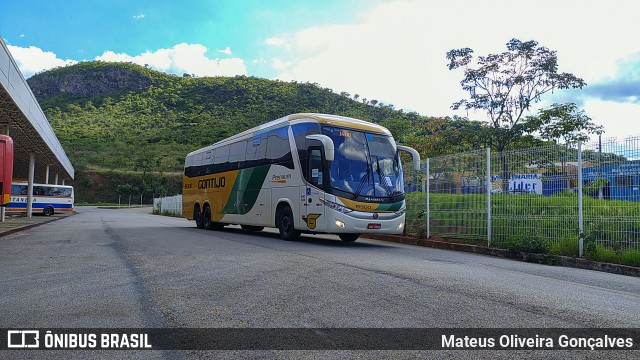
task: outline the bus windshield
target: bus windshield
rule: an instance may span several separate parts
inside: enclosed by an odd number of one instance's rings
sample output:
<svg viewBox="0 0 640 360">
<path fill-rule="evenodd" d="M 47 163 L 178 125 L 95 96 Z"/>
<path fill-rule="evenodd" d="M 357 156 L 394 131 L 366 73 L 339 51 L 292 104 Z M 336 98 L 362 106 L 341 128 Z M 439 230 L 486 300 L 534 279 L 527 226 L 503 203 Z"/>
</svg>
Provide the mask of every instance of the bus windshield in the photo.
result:
<svg viewBox="0 0 640 360">
<path fill-rule="evenodd" d="M 396 144 L 391 136 L 361 132 L 354 130 L 324 126 L 322 132 L 333 140 L 335 150 L 334 161 L 329 163 L 330 185 L 334 189 L 352 194 L 353 200 L 360 195 L 370 197 L 392 197 L 404 194 L 402 171 L 400 160 L 396 150 Z"/>
</svg>

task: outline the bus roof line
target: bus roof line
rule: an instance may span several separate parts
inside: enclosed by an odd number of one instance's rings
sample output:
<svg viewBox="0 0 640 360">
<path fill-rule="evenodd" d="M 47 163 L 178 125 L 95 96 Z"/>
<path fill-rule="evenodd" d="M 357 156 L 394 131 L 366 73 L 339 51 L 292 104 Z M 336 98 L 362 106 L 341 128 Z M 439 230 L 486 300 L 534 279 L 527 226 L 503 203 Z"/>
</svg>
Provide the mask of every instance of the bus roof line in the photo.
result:
<svg viewBox="0 0 640 360">
<path fill-rule="evenodd" d="M 240 133 L 224 139 L 213 144 L 190 152 L 187 156 L 190 156 L 208 151 L 240 139 L 248 138 L 255 133 L 276 128 L 280 125 L 293 123 L 291 124 L 307 122 L 303 120 L 316 120 L 318 123 L 350 128 L 388 135 L 391 135 L 390 131 L 382 126 L 359 119 L 335 115 L 316 113 L 297 113 L 282 117 L 244 131 Z"/>
</svg>

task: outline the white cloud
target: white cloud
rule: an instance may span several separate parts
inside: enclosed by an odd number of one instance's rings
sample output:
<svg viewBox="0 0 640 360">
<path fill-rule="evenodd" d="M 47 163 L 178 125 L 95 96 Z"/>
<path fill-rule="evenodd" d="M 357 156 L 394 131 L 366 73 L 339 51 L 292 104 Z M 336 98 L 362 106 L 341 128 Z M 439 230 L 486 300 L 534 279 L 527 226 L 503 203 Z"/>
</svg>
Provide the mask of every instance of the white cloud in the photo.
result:
<svg viewBox="0 0 640 360">
<path fill-rule="evenodd" d="M 210 58 L 205 54 L 208 50 L 206 46 L 198 44 L 191 44 L 181 43 L 169 49 L 159 49 L 152 52 L 148 51 L 134 56 L 124 53 L 116 53 L 110 50 L 95 58 L 95 60 L 113 62 L 131 62 L 143 66 L 147 65 L 156 70 L 172 74 L 181 75 L 185 73 L 200 76 L 224 76 L 247 75 L 247 68 L 243 59 L 239 58 Z M 61 66 L 76 64 L 78 60 L 64 60 L 57 57 L 54 53 L 42 50 L 34 46 L 26 48 L 8 45 L 9 49 L 25 79 L 38 72 Z M 230 54 L 232 49 L 228 48 L 221 51 Z"/>
<path fill-rule="evenodd" d="M 95 58 L 95 60 L 106 61 L 117 61 L 132 62 L 141 65 L 147 65 L 157 70 L 180 75 L 184 73 L 193 74 L 197 76 L 224 76 L 247 75 L 247 70 L 243 59 L 239 58 L 211 59 L 205 53 L 209 50 L 206 46 L 199 44 L 191 44 L 181 43 L 170 49 L 159 49 L 153 52 L 148 51 L 135 57 L 124 53 L 117 54 L 111 51 L 107 51 L 101 55 Z"/>
<path fill-rule="evenodd" d="M 227 55 L 231 55 L 232 53 L 232 52 L 230 48 L 231 47 L 226 47 L 225 49 L 221 50 L 218 49 L 217 51 L 220 53 L 226 54 Z"/>
<path fill-rule="evenodd" d="M 589 99 L 584 104 L 585 114 L 591 117 L 594 123 L 604 126 L 605 132 L 603 136 L 608 137 L 613 137 L 621 139 L 631 136 L 636 136 L 640 135 L 640 129 L 635 128 L 635 124 L 640 120 L 640 104 L 627 102 L 623 103 L 598 99 Z"/>
<path fill-rule="evenodd" d="M 191 44 L 181 43 L 169 49 L 159 49 L 152 52 L 148 51 L 134 56 L 124 53 L 118 53 L 111 51 L 106 51 L 101 55 L 96 57 L 95 60 L 111 62 L 132 62 L 143 66 L 147 65 L 156 70 L 179 75 L 186 73 L 198 76 L 224 76 L 247 75 L 247 70 L 244 60 L 240 58 L 209 58 L 206 54 L 209 48 L 200 44 Z M 7 45 L 22 73 L 27 78 L 38 72 L 61 66 L 79 63 L 75 60 L 65 60 L 58 58 L 53 52 L 46 52 L 36 47 L 32 46 L 25 48 L 17 46 Z M 228 48 L 221 51 L 228 54 L 232 51 Z"/>
<path fill-rule="evenodd" d="M 32 46 L 25 48 L 17 46 L 7 45 L 8 49 L 16 62 L 24 77 L 28 78 L 34 74 L 41 71 L 57 67 L 75 64 L 77 61 L 68 59 L 64 60 L 57 57 L 57 55 L 52 52 L 46 52 L 34 46 Z"/>
<path fill-rule="evenodd" d="M 272 37 L 265 40 L 265 44 L 270 45 L 268 46 L 280 47 L 286 45 L 286 40 L 280 37 Z"/>
<path fill-rule="evenodd" d="M 273 60 L 272 58 L 272 67 L 278 71 L 286 71 L 291 65 L 291 63 L 284 62 L 282 59 L 278 58 L 274 58 Z"/>
<path fill-rule="evenodd" d="M 447 70 L 446 52 L 454 48 L 470 47 L 479 55 L 506 51 L 506 43 L 512 38 L 537 41 L 541 45 L 557 51 L 560 71 L 573 73 L 591 83 L 615 75 L 619 60 L 640 51 L 640 43 L 627 40 L 630 34 L 640 33 L 640 25 L 636 18 L 638 6 L 633 0 L 619 0 L 614 8 L 599 1 L 582 1 L 578 7 L 573 1 L 539 0 L 533 7 L 530 1 L 513 0 L 508 2 L 499 0 L 404 1 L 400 0 L 381 4 L 361 16 L 358 23 L 316 26 L 301 30 L 294 34 L 276 34 L 265 41 L 274 52 L 272 66 L 278 73 L 276 79 L 317 82 L 338 92 L 343 91 L 392 104 L 399 108 L 415 110 L 428 116 L 467 115 L 463 112 L 454 112 L 449 108 L 453 102 L 468 96 L 458 85 L 463 76 L 462 70 Z M 472 118 L 481 119 L 483 114 L 469 114 Z M 274 51 L 286 43 L 290 48 Z M 626 108 L 628 116 L 635 110 Z M 289 43 L 284 41 L 284 37 L 292 39 Z"/>
<path fill-rule="evenodd" d="M 133 19 L 138 20 L 144 19 L 145 17 L 146 16 L 142 13 L 140 13 L 138 14 L 133 16 Z"/>
</svg>

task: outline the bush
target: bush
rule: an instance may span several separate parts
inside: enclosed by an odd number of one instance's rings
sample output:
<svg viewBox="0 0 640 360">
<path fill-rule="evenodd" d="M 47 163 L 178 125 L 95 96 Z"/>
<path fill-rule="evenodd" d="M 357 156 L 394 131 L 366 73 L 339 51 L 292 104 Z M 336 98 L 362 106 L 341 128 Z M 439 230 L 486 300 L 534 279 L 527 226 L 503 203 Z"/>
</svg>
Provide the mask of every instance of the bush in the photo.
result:
<svg viewBox="0 0 640 360">
<path fill-rule="evenodd" d="M 543 236 L 538 233 L 534 233 L 532 234 L 520 234 L 512 236 L 506 241 L 504 245 L 508 249 L 513 251 L 517 251 L 529 253 L 543 254 L 547 254 L 550 252 L 550 248 Z"/>
</svg>

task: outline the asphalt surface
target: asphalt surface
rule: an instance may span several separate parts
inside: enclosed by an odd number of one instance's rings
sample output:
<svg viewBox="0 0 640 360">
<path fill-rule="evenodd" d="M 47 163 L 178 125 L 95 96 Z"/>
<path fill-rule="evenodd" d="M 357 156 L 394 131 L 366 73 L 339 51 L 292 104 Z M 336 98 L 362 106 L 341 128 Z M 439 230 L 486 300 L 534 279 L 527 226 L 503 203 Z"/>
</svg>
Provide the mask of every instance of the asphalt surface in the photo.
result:
<svg viewBox="0 0 640 360">
<path fill-rule="evenodd" d="M 144 327 L 161 328 L 346 328 L 427 328 L 486 327 L 490 328 L 619 327 L 640 328 L 640 278 L 585 270 L 541 265 L 479 255 L 363 239 L 353 243 L 344 243 L 334 236 L 307 235 L 299 242 L 284 242 L 272 231 L 251 234 L 234 227 L 220 231 L 198 230 L 192 221 L 148 214 L 149 209 L 114 210 L 82 207 L 77 215 L 0 238 L 0 328 Z M 207 357 L 220 358 L 340 358 L 455 357 L 459 358 L 566 357 L 600 357 L 597 352 L 522 352 L 490 351 L 486 352 L 284 351 L 145 351 L 41 352 L 5 351 L 0 357 L 155 358 Z M 609 352 L 607 357 L 637 357 L 637 352 Z"/>
</svg>

